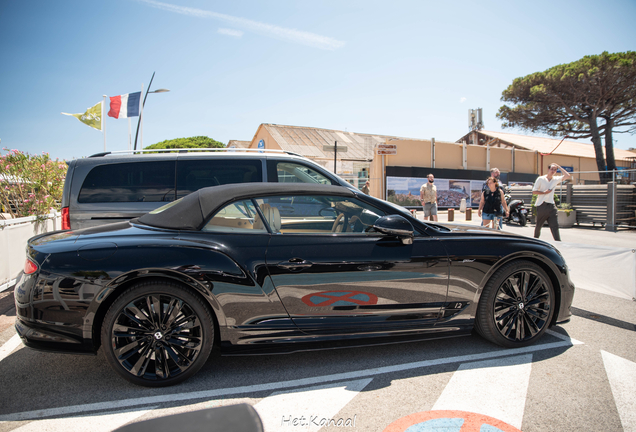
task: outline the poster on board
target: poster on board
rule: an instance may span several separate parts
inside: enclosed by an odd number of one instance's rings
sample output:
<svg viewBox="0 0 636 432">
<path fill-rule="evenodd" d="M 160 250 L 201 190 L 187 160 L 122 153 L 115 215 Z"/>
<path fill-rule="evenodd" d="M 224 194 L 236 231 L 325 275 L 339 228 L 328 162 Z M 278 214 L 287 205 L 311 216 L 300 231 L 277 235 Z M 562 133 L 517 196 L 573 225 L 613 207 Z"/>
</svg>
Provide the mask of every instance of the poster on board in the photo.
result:
<svg viewBox="0 0 636 432">
<path fill-rule="evenodd" d="M 481 196 L 481 192 L 484 182 L 476 180 L 436 178 L 434 183 L 437 188 L 438 198 L 438 207 L 447 208 L 459 208 L 461 203 L 462 199 L 466 199 L 466 205 L 469 207 L 478 207 Z M 387 200 L 398 205 L 406 207 L 420 207 L 420 188 L 428 182 L 427 178 L 417 177 L 395 177 L 387 176 Z"/>
</svg>

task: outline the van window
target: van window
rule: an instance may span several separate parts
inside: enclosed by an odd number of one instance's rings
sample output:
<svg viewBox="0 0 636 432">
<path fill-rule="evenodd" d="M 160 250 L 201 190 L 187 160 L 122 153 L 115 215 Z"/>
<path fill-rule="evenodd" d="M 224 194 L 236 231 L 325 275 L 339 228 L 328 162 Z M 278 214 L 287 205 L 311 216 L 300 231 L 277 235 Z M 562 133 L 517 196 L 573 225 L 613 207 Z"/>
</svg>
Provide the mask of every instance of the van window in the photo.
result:
<svg viewBox="0 0 636 432">
<path fill-rule="evenodd" d="M 314 183 L 330 185 L 334 183 L 327 177 L 311 167 L 299 163 L 280 161 L 270 160 L 268 163 L 268 177 L 270 182 L 291 183 Z"/>
<path fill-rule="evenodd" d="M 238 183 L 262 182 L 262 164 L 260 160 L 230 160 L 220 158 L 216 160 L 181 160 L 177 161 L 177 197 L 179 198 L 204 187 Z"/>
<path fill-rule="evenodd" d="M 129 202 L 152 202 L 173 201 L 175 197 L 175 161 L 155 161 L 153 162 L 138 162 L 100 165 L 93 168 L 86 177 L 79 194 L 78 203 Z"/>
</svg>

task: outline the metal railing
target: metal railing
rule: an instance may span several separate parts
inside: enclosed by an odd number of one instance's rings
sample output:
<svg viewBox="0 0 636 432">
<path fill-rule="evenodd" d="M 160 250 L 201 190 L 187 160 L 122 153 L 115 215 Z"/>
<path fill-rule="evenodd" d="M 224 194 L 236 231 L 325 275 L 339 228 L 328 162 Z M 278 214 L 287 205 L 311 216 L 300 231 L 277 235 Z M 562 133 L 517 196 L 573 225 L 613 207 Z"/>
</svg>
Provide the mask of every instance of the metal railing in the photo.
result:
<svg viewBox="0 0 636 432">
<path fill-rule="evenodd" d="M 576 224 L 591 224 L 595 227 L 596 223 L 609 230 L 615 230 L 619 228 L 625 228 L 636 229 L 636 174 L 636 170 L 618 170 L 611 172 L 587 171 L 583 172 L 572 172 L 571 175 L 580 178 L 580 174 L 593 174 L 598 175 L 606 173 L 611 175 L 612 181 L 605 184 L 573 184 L 577 181 L 560 185 L 555 192 L 559 197 L 561 203 L 568 203 L 576 212 Z M 532 186 L 511 186 L 511 192 L 514 198 L 522 199 L 529 204 L 532 197 Z"/>
</svg>

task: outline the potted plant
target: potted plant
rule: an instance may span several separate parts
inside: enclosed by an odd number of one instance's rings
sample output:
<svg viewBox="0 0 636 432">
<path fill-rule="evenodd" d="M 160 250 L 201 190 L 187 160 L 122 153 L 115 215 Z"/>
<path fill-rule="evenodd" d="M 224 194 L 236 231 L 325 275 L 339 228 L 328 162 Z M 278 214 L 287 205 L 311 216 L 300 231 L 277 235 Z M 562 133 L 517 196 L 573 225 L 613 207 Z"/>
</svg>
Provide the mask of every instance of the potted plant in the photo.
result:
<svg viewBox="0 0 636 432">
<path fill-rule="evenodd" d="M 572 209 L 572 205 L 568 203 L 564 203 L 557 206 L 558 213 L 558 219 L 559 227 L 565 228 L 572 227 L 576 222 L 576 210 Z"/>
</svg>

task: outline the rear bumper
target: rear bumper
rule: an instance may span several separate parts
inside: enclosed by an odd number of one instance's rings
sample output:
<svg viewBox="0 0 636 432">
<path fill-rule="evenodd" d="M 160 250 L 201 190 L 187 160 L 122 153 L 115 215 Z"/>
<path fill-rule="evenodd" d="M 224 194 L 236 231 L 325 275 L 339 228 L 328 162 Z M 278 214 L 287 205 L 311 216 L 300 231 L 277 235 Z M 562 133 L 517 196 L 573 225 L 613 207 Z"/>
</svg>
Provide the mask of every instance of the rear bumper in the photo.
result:
<svg viewBox="0 0 636 432">
<path fill-rule="evenodd" d="M 36 324 L 28 322 L 17 316 L 15 323 L 15 329 L 25 346 L 37 350 L 51 352 L 83 354 L 96 354 L 91 344 L 87 344 L 67 334 L 62 329 L 58 329 L 53 326 L 47 326 L 45 330 Z"/>
</svg>

